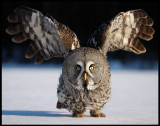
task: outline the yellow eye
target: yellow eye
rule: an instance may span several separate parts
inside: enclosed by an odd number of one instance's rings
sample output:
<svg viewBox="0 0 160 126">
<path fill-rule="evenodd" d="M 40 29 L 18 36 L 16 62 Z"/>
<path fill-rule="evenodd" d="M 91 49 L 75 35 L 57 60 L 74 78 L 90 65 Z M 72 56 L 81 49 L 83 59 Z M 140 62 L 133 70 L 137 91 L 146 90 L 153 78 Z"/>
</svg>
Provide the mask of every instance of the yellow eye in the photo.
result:
<svg viewBox="0 0 160 126">
<path fill-rule="evenodd" d="M 92 66 L 89 67 L 90 70 L 94 70 L 94 67 Z"/>
<path fill-rule="evenodd" d="M 82 69 L 80 68 L 82 67 L 78 66 L 75 68 L 79 71 Z"/>
</svg>

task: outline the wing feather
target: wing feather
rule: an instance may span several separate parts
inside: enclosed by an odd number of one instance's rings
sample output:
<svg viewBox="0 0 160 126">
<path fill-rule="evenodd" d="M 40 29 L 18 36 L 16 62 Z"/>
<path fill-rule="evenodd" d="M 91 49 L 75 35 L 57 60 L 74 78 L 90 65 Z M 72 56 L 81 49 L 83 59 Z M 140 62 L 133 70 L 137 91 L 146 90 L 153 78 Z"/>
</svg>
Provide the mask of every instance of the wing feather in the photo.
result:
<svg viewBox="0 0 160 126">
<path fill-rule="evenodd" d="M 29 46 L 25 56 L 27 58 L 31 58 L 36 55 L 36 61 L 35 61 L 37 64 L 43 62 L 43 60 L 47 60 L 53 57 L 65 57 L 68 51 L 73 50 L 73 46 L 74 44 L 74 49 L 79 48 L 80 44 L 78 39 L 75 33 L 68 27 L 60 23 L 53 18 L 48 18 L 50 17 L 45 16 L 39 11 L 26 7 L 18 7 L 14 10 L 14 14 L 10 14 L 7 18 L 9 22 L 13 24 L 6 29 L 6 32 L 11 35 L 15 35 L 12 39 L 12 41 L 16 43 L 20 43 L 24 42 L 29 39 L 33 40 Z"/>
<path fill-rule="evenodd" d="M 87 43 L 87 46 L 99 49 L 105 56 L 106 54 L 106 52 L 121 49 L 128 51 L 131 51 L 137 54 L 140 54 L 145 52 L 146 50 L 142 43 L 141 43 L 139 39 L 142 39 L 148 41 L 152 39 L 155 32 L 152 26 L 154 22 L 147 14 L 144 10 L 140 9 L 136 10 L 133 10 L 119 13 L 117 16 L 108 23 L 105 23 L 100 26 L 94 33 L 90 38 Z"/>
</svg>

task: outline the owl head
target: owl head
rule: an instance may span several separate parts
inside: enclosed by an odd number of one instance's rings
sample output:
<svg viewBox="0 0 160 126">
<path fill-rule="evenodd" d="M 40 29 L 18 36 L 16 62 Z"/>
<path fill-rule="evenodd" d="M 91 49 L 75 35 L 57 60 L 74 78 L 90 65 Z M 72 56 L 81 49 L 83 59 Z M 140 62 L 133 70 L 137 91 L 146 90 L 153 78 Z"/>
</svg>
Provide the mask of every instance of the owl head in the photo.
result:
<svg viewBox="0 0 160 126">
<path fill-rule="evenodd" d="M 79 90 L 83 90 L 85 89 L 89 90 L 93 90 L 100 86 L 104 73 L 104 67 L 106 60 L 104 56 L 97 50 L 92 48 L 84 47 L 76 49 L 74 51 L 70 52 L 66 58 L 65 59 L 63 66 L 62 74 L 64 75 L 64 81 L 70 82 L 69 83 L 70 85 Z"/>
</svg>

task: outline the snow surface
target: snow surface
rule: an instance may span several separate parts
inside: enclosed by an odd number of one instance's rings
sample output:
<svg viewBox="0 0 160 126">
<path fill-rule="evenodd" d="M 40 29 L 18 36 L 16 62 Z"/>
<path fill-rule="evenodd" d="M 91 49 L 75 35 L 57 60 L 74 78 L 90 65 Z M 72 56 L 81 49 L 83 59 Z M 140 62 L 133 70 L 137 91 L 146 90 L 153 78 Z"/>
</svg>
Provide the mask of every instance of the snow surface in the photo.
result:
<svg viewBox="0 0 160 126">
<path fill-rule="evenodd" d="M 110 101 L 106 104 L 103 110 L 107 117 L 105 118 L 100 118 L 90 117 L 88 109 L 86 112 L 84 118 L 76 118 L 72 117 L 71 113 L 64 109 L 56 109 L 57 98 L 56 89 L 57 91 L 58 80 L 61 73 L 61 67 L 56 68 L 52 67 L 48 68 L 34 68 L 30 67 L 22 68 L 8 68 L 2 67 L 2 124 L 158 124 L 158 71 L 152 71 L 124 70 L 125 71 L 120 70 L 116 71 L 116 70 L 111 71 L 112 89 L 112 97 Z"/>
</svg>

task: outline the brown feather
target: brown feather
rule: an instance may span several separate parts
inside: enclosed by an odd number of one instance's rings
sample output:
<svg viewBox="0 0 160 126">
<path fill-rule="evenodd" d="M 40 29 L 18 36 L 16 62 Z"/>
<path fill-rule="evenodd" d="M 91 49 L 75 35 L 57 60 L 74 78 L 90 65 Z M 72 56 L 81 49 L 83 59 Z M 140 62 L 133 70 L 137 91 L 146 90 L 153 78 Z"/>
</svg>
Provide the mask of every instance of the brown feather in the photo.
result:
<svg viewBox="0 0 160 126">
<path fill-rule="evenodd" d="M 76 47 L 74 48 L 79 48 L 80 46 L 80 45 L 75 34 L 74 33 L 70 28 L 69 30 L 69 27 L 63 25 L 59 23 L 58 25 L 57 23 L 57 29 L 62 40 L 67 49 L 67 50 L 71 50 L 73 42 L 74 43 L 75 42 L 74 46 Z"/>
<path fill-rule="evenodd" d="M 39 64 L 43 62 L 44 60 L 43 55 L 42 57 L 42 53 L 41 55 L 39 51 L 36 56 L 35 63 L 35 64 Z"/>
<path fill-rule="evenodd" d="M 152 26 L 154 22 L 148 15 L 147 18 L 140 18 L 139 21 L 141 24 L 148 26 Z"/>
<path fill-rule="evenodd" d="M 16 43 L 21 43 L 29 39 L 29 35 L 27 33 L 23 32 L 21 33 L 20 33 L 16 35 L 12 38 L 12 41 Z"/>
<path fill-rule="evenodd" d="M 18 7 L 14 10 L 14 14 L 10 14 L 8 17 L 8 21 L 11 23 L 16 23 L 11 26 L 9 26 L 6 30 L 7 33 L 11 35 L 15 35 L 12 40 L 12 41 L 16 43 L 20 43 L 25 41 L 28 39 L 30 39 L 34 41 L 34 43 L 30 44 L 26 53 L 25 57 L 27 58 L 31 58 L 35 55 L 37 54 L 36 61 L 36 63 L 40 63 L 53 57 L 65 57 L 68 52 L 69 51 L 80 47 L 80 45 L 77 37 L 75 33 L 68 27 L 58 22 L 52 17 L 51 19 L 43 15 L 40 11 L 36 10 L 26 7 Z"/>
<path fill-rule="evenodd" d="M 35 42 L 32 42 L 29 46 L 25 55 L 25 58 L 31 58 L 37 53 L 39 49 L 36 44 Z"/>
<path fill-rule="evenodd" d="M 7 19 L 10 23 L 16 23 L 21 22 L 21 20 L 20 16 L 14 14 L 10 14 Z"/>
<path fill-rule="evenodd" d="M 151 40 L 153 37 L 153 36 L 145 34 L 141 32 L 139 32 L 138 36 L 137 34 L 138 37 L 147 41 Z"/>
<path fill-rule="evenodd" d="M 141 32 L 147 35 L 151 36 L 155 33 L 154 29 L 150 26 L 146 26 L 142 25 L 140 27 L 140 32 Z"/>
<path fill-rule="evenodd" d="M 7 33 L 11 35 L 14 35 L 24 31 L 24 26 L 20 23 L 18 24 L 13 24 L 9 26 L 6 30 Z"/>
<path fill-rule="evenodd" d="M 137 54 L 144 53 L 146 50 L 142 43 L 140 42 L 139 38 L 148 41 L 152 39 L 155 32 L 152 26 L 154 22 L 147 14 L 144 10 L 140 9 L 136 10 L 134 10 L 128 11 L 124 13 L 124 12 L 119 13 L 113 20 L 111 20 L 109 24 L 105 23 L 100 26 L 94 33 L 89 40 L 87 44 L 87 46 L 98 49 L 100 51 L 101 51 L 105 56 L 107 51 L 113 51 L 119 49 L 123 49 L 127 51 L 131 51 Z"/>
<path fill-rule="evenodd" d="M 137 18 L 142 18 L 143 16 L 143 18 L 147 17 L 147 15 L 145 11 L 141 9 L 133 11 L 134 17 Z"/>
<path fill-rule="evenodd" d="M 139 39 L 133 39 L 130 41 L 129 50 L 130 50 L 137 54 L 140 54 L 146 52 L 146 50 L 142 43 L 141 43 Z"/>
</svg>

